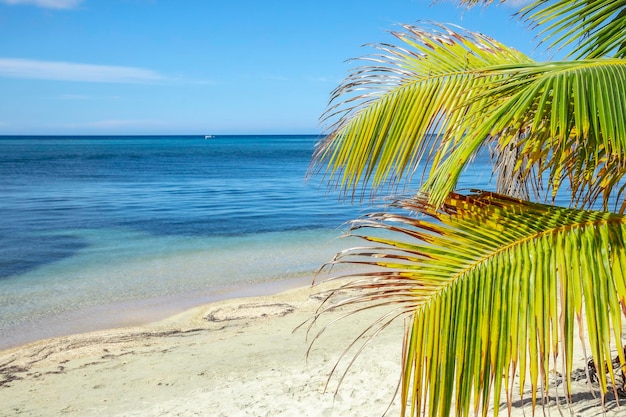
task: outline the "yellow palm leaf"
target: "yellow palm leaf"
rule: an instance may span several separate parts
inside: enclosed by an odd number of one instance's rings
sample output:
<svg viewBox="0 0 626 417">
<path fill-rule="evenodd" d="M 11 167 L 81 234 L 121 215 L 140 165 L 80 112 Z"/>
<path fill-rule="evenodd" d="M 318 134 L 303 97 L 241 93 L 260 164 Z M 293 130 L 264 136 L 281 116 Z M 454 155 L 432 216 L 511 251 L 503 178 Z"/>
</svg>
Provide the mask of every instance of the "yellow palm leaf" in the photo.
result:
<svg viewBox="0 0 626 417">
<path fill-rule="evenodd" d="M 533 408 L 539 387 L 545 387 L 544 396 L 550 391 L 550 369 L 558 367 L 565 378 L 566 393 L 570 393 L 574 323 L 586 320 L 590 348 L 595 364 L 611 363 L 611 350 L 617 348 L 622 369 L 626 369 L 622 348 L 622 310 L 626 297 L 624 274 L 626 266 L 626 217 L 604 212 L 576 210 L 526 202 L 491 193 L 466 196 L 452 193 L 439 210 L 420 197 L 400 202 L 396 205 L 410 214 L 392 213 L 372 214 L 355 224 L 352 234 L 373 244 L 343 252 L 333 263 L 354 263 L 375 268 L 337 290 L 354 289 L 359 295 L 328 307 L 328 311 L 348 304 L 357 310 L 395 302 L 397 312 L 377 323 L 385 327 L 390 319 L 411 315 L 405 342 L 400 404 L 406 405 L 402 415 L 447 416 L 453 414 L 461 416 L 487 409 L 494 400 L 499 401 L 503 388 L 510 402 L 513 397 L 512 387 L 517 378 L 531 385 Z M 602 395 L 606 394 L 610 382 L 615 386 L 614 374 L 606 376 L 602 365 L 596 365 Z M 425 221 L 420 214 L 436 220 Z"/>
<path fill-rule="evenodd" d="M 357 67 L 331 95 L 331 102 L 323 120 L 331 122 L 330 133 L 317 148 L 314 157 L 318 170 L 324 171 L 332 184 L 344 190 L 355 190 L 358 184 L 371 184 L 375 190 L 385 185 L 393 186 L 415 170 L 424 159 L 432 159 L 435 163 L 466 135 L 457 122 L 473 109 L 484 109 L 486 100 L 469 100 L 494 80 L 480 75 L 483 69 L 495 65 L 533 62 L 528 57 L 485 36 L 441 25 L 423 28 L 405 24 L 404 31 L 393 33 L 405 46 L 379 45 L 381 53 L 364 59 L 375 63 L 371 66 Z M 486 117 L 477 115 L 473 123 L 479 123 Z M 442 139 L 431 134 L 442 131 Z"/>
<path fill-rule="evenodd" d="M 481 35 L 444 26 L 421 28 L 406 25 L 403 32 L 395 33 L 406 47 L 381 46 L 384 54 L 375 56 L 376 66 L 357 68 L 333 94 L 327 118 L 339 118 L 330 127 L 330 133 L 317 149 L 314 158 L 318 169 L 325 171 L 331 183 L 347 192 L 370 186 L 376 191 L 383 187 L 409 186 L 412 175 L 419 169 L 429 172 L 425 182 L 418 185 L 435 204 L 441 204 L 450 191 L 454 191 L 463 170 L 483 146 L 493 146 L 499 191 L 530 199 L 529 190 L 544 190 L 536 198 L 553 198 L 564 185 L 571 187 L 572 201 L 582 207 L 591 207 L 600 196 L 606 208 L 611 200 L 617 204 L 624 199 L 623 189 L 614 185 L 621 184 L 626 168 L 626 61 L 622 59 L 604 59 L 538 63 L 518 52 Z M 368 92 L 361 95 L 354 94 L 362 89 Z"/>
</svg>

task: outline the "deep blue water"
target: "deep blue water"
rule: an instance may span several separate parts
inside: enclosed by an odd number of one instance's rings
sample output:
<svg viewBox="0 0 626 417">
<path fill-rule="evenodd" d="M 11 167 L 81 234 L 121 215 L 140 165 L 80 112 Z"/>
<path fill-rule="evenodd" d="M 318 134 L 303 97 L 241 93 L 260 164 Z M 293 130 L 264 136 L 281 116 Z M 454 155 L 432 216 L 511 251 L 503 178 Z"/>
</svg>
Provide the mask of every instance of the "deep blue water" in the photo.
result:
<svg viewBox="0 0 626 417">
<path fill-rule="evenodd" d="M 0 347 L 75 329 L 63 329 L 69 315 L 108 305 L 166 297 L 208 294 L 224 288 L 308 276 L 345 244 L 336 241 L 343 223 L 360 215 L 364 207 L 341 203 L 338 195 L 327 192 L 319 178 L 305 179 L 315 144 L 319 138 L 315 136 L 220 136 L 207 140 L 200 136 L 173 136 L 169 137 L 0 137 Z M 45 331 L 55 319 L 59 332 Z"/>
<path fill-rule="evenodd" d="M 318 136 L 218 136 L 208 140 L 200 136 L 175 136 L 171 137 L 0 137 L 0 348 L 58 334 L 89 330 L 94 322 L 102 321 L 101 327 L 123 324 L 145 300 L 205 300 L 226 288 L 307 277 L 349 243 L 339 239 L 344 223 L 361 215 L 368 207 L 342 202 L 339 195 L 328 192 L 320 178 L 305 179 Z M 491 172 L 479 161 L 468 175 L 470 186 L 488 183 Z"/>
<path fill-rule="evenodd" d="M 305 176 L 317 136 L 223 136 L 207 140 L 202 137 L 38 137 L 0 139 L 0 193 L 0 278 L 13 277 L 44 264 L 57 261 L 84 248 L 88 243 L 75 233 L 63 233 L 67 230 L 88 229 L 106 230 L 113 229 L 140 231 L 153 235 L 228 236 L 276 231 L 334 228 L 357 214 L 359 209 L 347 204 L 339 204 L 337 196 L 328 195 L 317 180 L 305 183 Z"/>
</svg>

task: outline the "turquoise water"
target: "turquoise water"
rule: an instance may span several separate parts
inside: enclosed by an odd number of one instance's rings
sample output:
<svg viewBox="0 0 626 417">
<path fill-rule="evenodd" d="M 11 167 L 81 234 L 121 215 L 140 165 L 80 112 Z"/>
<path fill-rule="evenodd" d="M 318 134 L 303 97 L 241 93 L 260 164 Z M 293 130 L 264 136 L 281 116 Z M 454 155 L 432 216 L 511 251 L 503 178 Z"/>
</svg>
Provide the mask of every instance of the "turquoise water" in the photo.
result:
<svg viewBox="0 0 626 417">
<path fill-rule="evenodd" d="M 204 137 L 182 136 L 178 137 L 0 137 L 0 336 L 0 348 L 46 337 L 104 327 L 138 323 L 209 300 L 244 292 L 261 284 L 307 282 L 314 271 L 349 243 L 336 238 L 345 230 L 344 223 L 363 214 L 369 207 L 342 203 L 338 195 L 327 192 L 319 177 L 304 181 L 317 136 L 218 136 L 206 141 Z M 491 171 L 479 163 L 469 174 L 468 185 L 488 185 Z"/>
<path fill-rule="evenodd" d="M 361 214 L 363 207 L 340 203 L 338 196 L 326 192 L 319 179 L 304 181 L 317 136 L 224 136 L 206 140 L 202 137 L 0 137 L 0 194 L 0 348 L 48 336 L 89 329 L 90 323 L 99 323 L 97 327 L 126 323 L 125 315 L 138 322 L 159 310 L 167 311 L 174 305 L 181 308 L 262 283 L 279 283 L 296 279 L 304 280 L 346 244 L 336 240 L 347 221 Z M 157 300 L 151 310 L 139 311 L 147 300 Z"/>
</svg>

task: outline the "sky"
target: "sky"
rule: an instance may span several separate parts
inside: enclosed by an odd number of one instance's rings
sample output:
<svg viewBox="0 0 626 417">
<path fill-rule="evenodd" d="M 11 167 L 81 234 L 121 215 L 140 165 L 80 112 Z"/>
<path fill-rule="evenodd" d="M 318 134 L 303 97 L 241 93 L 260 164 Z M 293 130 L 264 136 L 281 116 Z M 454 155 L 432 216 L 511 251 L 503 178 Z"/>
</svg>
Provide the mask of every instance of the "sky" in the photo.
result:
<svg viewBox="0 0 626 417">
<path fill-rule="evenodd" d="M 0 0 L 0 135 L 97 135 L 316 134 L 324 132 L 319 119 L 327 106 L 330 93 L 342 80 L 354 64 L 346 61 L 373 52 L 363 44 L 393 41 L 388 31 L 399 29 L 398 24 L 428 20 L 459 25 L 473 31 L 481 32 L 540 60 L 533 33 L 511 15 L 518 9 L 508 4 L 467 10 L 448 0 L 433 3 L 429 0 L 94 0 Z"/>
</svg>

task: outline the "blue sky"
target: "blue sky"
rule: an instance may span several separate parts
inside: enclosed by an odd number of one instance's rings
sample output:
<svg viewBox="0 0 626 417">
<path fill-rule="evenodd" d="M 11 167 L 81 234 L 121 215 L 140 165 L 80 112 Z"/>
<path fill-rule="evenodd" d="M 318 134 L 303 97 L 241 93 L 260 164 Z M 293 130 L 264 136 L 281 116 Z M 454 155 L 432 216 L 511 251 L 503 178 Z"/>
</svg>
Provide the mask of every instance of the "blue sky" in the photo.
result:
<svg viewBox="0 0 626 417">
<path fill-rule="evenodd" d="M 362 44 L 392 40 L 387 31 L 397 29 L 397 23 L 413 23 L 421 19 L 458 24 L 468 29 L 484 33 L 537 58 L 533 34 L 511 16 L 515 9 L 505 5 L 467 10 L 450 1 L 410 0 L 220 0 L 0 0 L 0 135 L 27 134 L 243 134 L 320 133 L 319 117 L 325 109 L 330 92 L 346 75 L 351 65 L 344 61 L 372 52 Z"/>
</svg>

